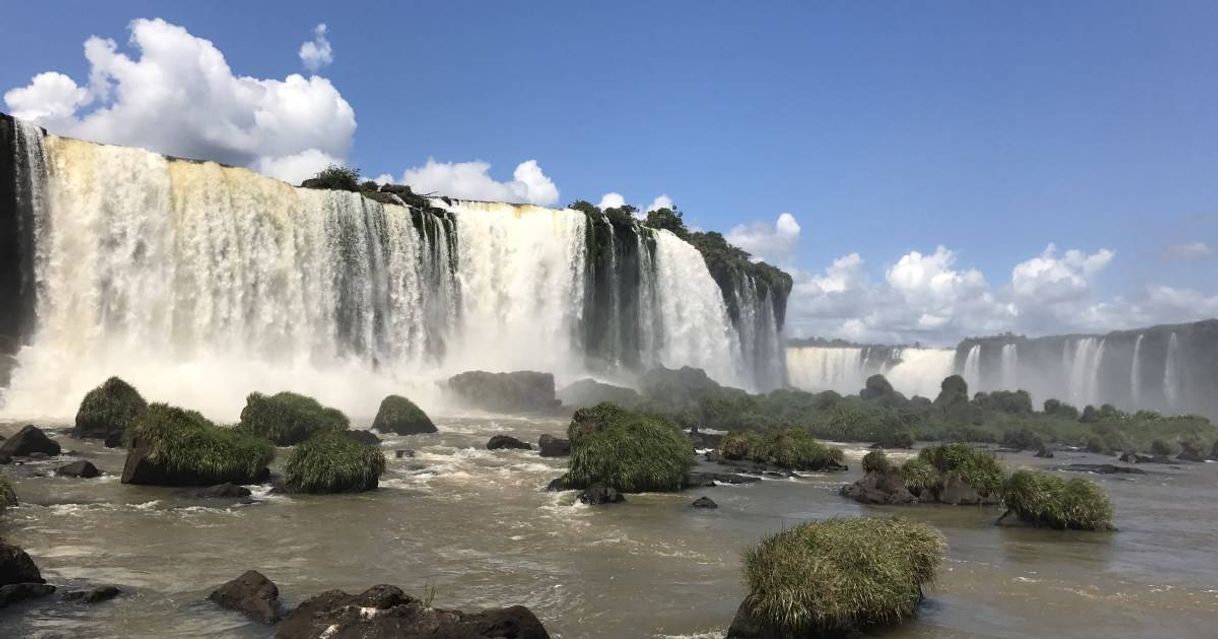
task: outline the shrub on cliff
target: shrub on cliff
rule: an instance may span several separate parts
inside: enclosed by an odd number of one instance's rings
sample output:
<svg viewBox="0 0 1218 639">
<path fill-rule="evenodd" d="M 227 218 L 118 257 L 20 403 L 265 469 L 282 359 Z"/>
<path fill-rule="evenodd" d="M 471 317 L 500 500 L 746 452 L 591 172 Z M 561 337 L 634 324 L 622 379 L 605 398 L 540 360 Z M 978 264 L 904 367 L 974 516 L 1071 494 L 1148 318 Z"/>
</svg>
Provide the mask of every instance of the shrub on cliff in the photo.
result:
<svg viewBox="0 0 1218 639">
<path fill-rule="evenodd" d="M 602 483 L 623 492 L 674 491 L 684 487 L 690 467 L 694 464 L 691 441 L 668 418 L 658 415 L 628 410 L 609 403 L 602 403 L 576 412 L 568 428 L 571 450 L 569 466 L 563 482 L 568 488 L 585 488 L 595 483 Z"/>
<path fill-rule="evenodd" d="M 845 518 L 802 524 L 767 537 L 744 554 L 744 570 L 749 592 L 727 636 L 782 637 L 840 636 L 878 625 L 896 624 L 913 616 L 923 598 L 922 586 L 932 580 L 943 559 L 946 544 L 942 535 L 929 525 L 896 518 Z"/>
<path fill-rule="evenodd" d="M 130 430 L 131 445 L 122 479 L 124 483 L 182 486 L 204 486 L 229 482 L 240 484 L 257 482 L 265 476 L 267 466 L 273 458 L 274 450 L 269 442 L 240 429 L 216 426 L 198 413 L 155 402 L 135 421 Z"/>
<path fill-rule="evenodd" d="M 352 168 L 331 164 L 311 178 L 304 180 L 300 185 L 305 188 L 337 190 L 356 192 L 360 190 L 359 169 Z"/>
<path fill-rule="evenodd" d="M 1080 478 L 1064 479 L 1043 471 L 1018 470 L 1005 483 L 1003 501 L 1008 510 L 1003 517 L 1013 513 L 1022 521 L 1038 527 L 1047 527 L 1057 529 L 1097 530 L 1111 530 L 1113 512 L 1110 500 L 1101 487 L 1091 480 Z"/>
<path fill-rule="evenodd" d="M 290 392 L 282 392 L 269 396 L 256 392 L 247 396 L 247 403 L 240 416 L 240 427 L 250 433 L 269 440 L 278 446 L 292 446 L 304 441 L 321 430 L 345 430 L 349 424 L 347 417 L 336 409 L 323 406 L 313 398 Z"/>
<path fill-rule="evenodd" d="M 78 438 L 99 438 L 103 439 L 122 437 L 128 428 L 147 408 L 147 403 L 136 389 L 118 377 L 111 377 L 85 395 L 77 412 L 72 436 Z"/>
<path fill-rule="evenodd" d="M 319 493 L 360 492 L 375 489 L 378 485 L 379 477 L 384 471 L 386 462 L 383 454 L 378 447 L 361 443 L 336 430 L 323 430 L 294 448 L 284 466 L 283 475 L 283 485 L 288 492 Z"/>
<path fill-rule="evenodd" d="M 407 398 L 396 395 L 389 395 L 383 399 L 371 428 L 382 433 L 394 433 L 400 435 L 437 432 L 436 428 L 428 416 L 420 408 Z"/>
</svg>

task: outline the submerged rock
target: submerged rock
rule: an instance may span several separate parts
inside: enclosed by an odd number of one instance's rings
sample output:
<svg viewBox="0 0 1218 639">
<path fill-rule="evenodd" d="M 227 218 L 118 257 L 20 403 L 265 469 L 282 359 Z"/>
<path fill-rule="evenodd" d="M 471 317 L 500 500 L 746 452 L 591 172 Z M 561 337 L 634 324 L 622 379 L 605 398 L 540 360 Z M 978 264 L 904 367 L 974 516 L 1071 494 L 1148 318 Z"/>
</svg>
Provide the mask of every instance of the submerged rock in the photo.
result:
<svg viewBox="0 0 1218 639">
<path fill-rule="evenodd" d="M 407 458 L 411 458 L 415 457 L 415 451 L 411 449 L 398 449 L 394 451 L 395 453 L 395 458 L 400 459 Z"/>
<path fill-rule="evenodd" d="M 549 639 L 549 635 L 537 617 L 527 608 L 519 606 L 469 613 L 431 608 L 394 586 L 378 585 L 358 595 L 351 595 L 339 590 L 326 591 L 307 599 L 287 617 L 275 635 L 276 639 L 340 639 L 391 638 L 395 637 L 417 639 Z"/>
<path fill-rule="evenodd" d="M 556 437 L 548 434 L 544 434 L 539 437 L 538 445 L 541 457 L 565 457 L 570 455 L 571 451 L 571 445 L 569 440 Z"/>
<path fill-rule="evenodd" d="M 486 446 L 487 450 L 510 449 L 532 450 L 532 446 L 513 437 L 505 435 L 496 435 L 491 438 Z"/>
<path fill-rule="evenodd" d="M 0 444 L 0 456 L 18 457 L 29 456 L 35 453 L 40 453 L 50 456 L 60 455 L 61 449 L 60 444 L 46 436 L 43 431 L 32 425 L 27 425 L 17 433 Z"/>
<path fill-rule="evenodd" d="M 690 507 L 700 509 L 718 509 L 718 504 L 708 497 L 703 496 L 691 503 Z"/>
<path fill-rule="evenodd" d="M 282 608 L 279 601 L 279 591 L 275 584 L 257 571 L 249 570 L 240 576 L 220 586 L 209 595 L 208 599 L 225 608 L 243 613 L 250 618 L 264 624 L 273 624 L 282 618 Z"/>
<path fill-rule="evenodd" d="M 760 477 L 726 473 L 702 472 L 690 472 L 687 476 L 685 488 L 702 487 L 712 487 L 718 484 L 729 484 L 734 485 L 758 482 L 762 480 Z"/>
<path fill-rule="evenodd" d="M 19 583 L 0 586 L 0 608 L 26 600 L 50 595 L 56 591 L 56 587 L 54 586 L 42 583 Z"/>
<path fill-rule="evenodd" d="M 191 493 L 192 496 L 200 498 L 243 498 L 251 496 L 251 491 L 245 487 L 231 483 L 224 483 L 205 488 Z"/>
<path fill-rule="evenodd" d="M 59 475 L 64 477 L 93 478 L 100 476 L 101 472 L 96 467 L 93 463 L 87 460 L 80 460 L 57 468 L 55 472 Z"/>
<path fill-rule="evenodd" d="M 598 505 L 614 503 L 620 503 L 625 501 L 625 496 L 612 487 L 601 483 L 594 483 L 579 494 L 578 498 L 580 502 L 591 505 Z"/>
<path fill-rule="evenodd" d="M 111 585 L 105 585 L 87 589 L 69 591 L 63 594 L 65 600 L 78 603 L 91 604 L 107 601 L 116 597 L 121 593 L 120 589 Z"/>
</svg>

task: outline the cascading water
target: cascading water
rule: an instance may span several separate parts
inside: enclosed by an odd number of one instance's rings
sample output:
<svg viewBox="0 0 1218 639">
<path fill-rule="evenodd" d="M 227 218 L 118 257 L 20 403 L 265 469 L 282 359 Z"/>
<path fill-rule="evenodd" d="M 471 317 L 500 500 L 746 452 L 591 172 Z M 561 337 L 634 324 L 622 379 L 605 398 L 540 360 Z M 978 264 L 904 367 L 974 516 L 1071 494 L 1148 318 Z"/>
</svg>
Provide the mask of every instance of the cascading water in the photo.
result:
<svg viewBox="0 0 1218 639">
<path fill-rule="evenodd" d="M 795 387 L 814 392 L 830 390 L 843 394 L 856 394 L 862 387 L 868 374 L 863 365 L 863 349 L 859 347 L 789 347 L 786 352 L 786 363 L 790 383 Z"/>
<path fill-rule="evenodd" d="M 1130 395 L 1133 406 L 1141 406 L 1141 355 L 1142 345 L 1145 335 L 1140 333 L 1135 340 L 1130 373 L 1131 391 Z"/>
<path fill-rule="evenodd" d="M 1069 397 L 1071 401 L 1080 407 L 1094 403 L 1095 399 L 1097 363 L 1102 352 L 1102 341 L 1092 337 L 1085 337 L 1074 341 L 1069 360 Z"/>
<path fill-rule="evenodd" d="M 16 193 L 30 241 L 14 250 L 30 264 L 32 326 L 27 332 L 0 325 L 2 340 L 15 335 L 28 344 L 17 354 L 15 371 L 2 397 L 5 416 L 69 417 L 84 393 L 110 375 L 121 375 L 152 400 L 181 404 L 220 419 L 235 419 L 248 392 L 289 389 L 310 394 L 357 417 L 367 416 L 386 393 L 407 392 L 426 403 L 438 377 L 468 369 L 550 371 L 564 378 L 587 373 L 592 362 L 636 371 L 654 365 L 701 367 L 721 383 L 750 388 L 780 386 L 762 360 L 765 352 L 781 352 L 772 300 L 747 289 L 734 302 L 749 313 L 743 341 L 700 251 L 667 231 L 653 231 L 628 221 L 596 240 L 593 218 L 581 211 L 492 203 L 439 200 L 413 206 L 384 203 L 355 193 L 297 188 L 238 168 L 165 158 L 145 151 L 60 138 L 16 122 L 22 140 L 11 142 L 12 160 L 35 190 Z M 607 316 L 604 324 L 590 324 L 588 312 Z M 8 256 L 2 268 L 19 271 Z"/>
<path fill-rule="evenodd" d="M 1007 389 L 1017 389 L 1019 381 L 1018 368 L 1018 345 L 1012 343 L 1002 345 L 1001 356 L 1002 388 Z"/>
<path fill-rule="evenodd" d="M 953 373 L 954 352 L 950 349 L 867 347 L 831 346 L 791 346 L 786 349 L 786 368 L 791 385 L 801 389 L 816 392 L 832 390 L 841 394 L 858 394 L 871 374 L 883 374 L 896 390 L 910 397 L 917 395 L 932 398 L 938 394 L 942 380 Z"/>
<path fill-rule="evenodd" d="M 1163 378 L 1163 391 L 1168 407 L 1173 409 L 1178 406 L 1180 397 L 1180 374 L 1178 370 L 1179 364 L 1180 351 L 1178 336 L 1174 331 L 1170 336 L 1166 354 Z"/>
<path fill-rule="evenodd" d="M 980 381 L 981 377 L 980 370 L 980 362 L 981 348 L 980 344 L 975 344 L 970 347 L 967 353 L 963 368 L 962 375 L 967 383 L 970 390 L 975 391 L 980 390 Z"/>
</svg>

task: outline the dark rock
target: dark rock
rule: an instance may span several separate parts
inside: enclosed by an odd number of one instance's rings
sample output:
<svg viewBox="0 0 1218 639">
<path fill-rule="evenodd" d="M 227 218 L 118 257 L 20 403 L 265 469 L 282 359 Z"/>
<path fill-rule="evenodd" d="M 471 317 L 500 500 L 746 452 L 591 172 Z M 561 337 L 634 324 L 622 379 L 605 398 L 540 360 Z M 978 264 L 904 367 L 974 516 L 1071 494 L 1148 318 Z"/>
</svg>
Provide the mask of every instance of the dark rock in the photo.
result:
<svg viewBox="0 0 1218 639">
<path fill-rule="evenodd" d="M 890 473 L 870 472 L 857 481 L 842 488 L 841 494 L 861 503 L 899 505 L 916 503 L 920 500 L 907 489 L 898 473 Z"/>
<path fill-rule="evenodd" d="M 718 483 L 736 485 L 757 482 L 762 480 L 758 477 L 727 473 L 701 472 L 691 472 L 687 475 L 685 488 L 702 487 L 713 487 Z"/>
<path fill-rule="evenodd" d="M 200 477 L 194 471 L 173 471 L 149 459 L 149 445 L 136 441 L 128 451 L 121 479 L 122 483 L 130 484 L 181 487 L 194 487 L 214 485 L 215 478 Z M 254 484 L 264 483 L 269 479 L 270 473 L 268 468 L 262 468 L 253 475 L 245 477 L 233 477 L 234 482 Z"/>
<path fill-rule="evenodd" d="M 92 604 L 107 601 L 116 597 L 121 593 L 120 589 L 114 586 L 106 585 L 84 590 L 75 590 L 64 593 L 64 599 L 69 601 L 88 604 Z"/>
<path fill-rule="evenodd" d="M 703 433 L 693 428 L 688 434 L 693 444 L 696 449 L 710 449 L 713 451 L 719 449 L 724 435 Z"/>
<path fill-rule="evenodd" d="M 0 465 L 4 465 L 12 463 L 12 457 L 6 453 L 0 451 Z"/>
<path fill-rule="evenodd" d="M 41 452 L 33 452 L 28 455 L 28 459 L 32 461 L 42 461 L 46 460 L 51 457 L 45 453 Z"/>
<path fill-rule="evenodd" d="M 538 444 L 541 457 L 565 457 L 570 455 L 571 451 L 570 441 L 547 434 L 540 435 Z"/>
<path fill-rule="evenodd" d="M 573 489 L 566 484 L 565 477 L 559 477 L 548 483 L 546 488 L 546 492 L 559 492 Z"/>
<path fill-rule="evenodd" d="M 104 440 L 104 447 L 111 448 L 121 447 L 123 444 L 123 433 L 112 433 L 106 436 Z"/>
<path fill-rule="evenodd" d="M 1001 502 L 997 496 L 991 495 L 984 496 L 961 478 L 954 474 L 949 474 L 937 496 L 938 502 L 950 505 L 993 505 Z"/>
<path fill-rule="evenodd" d="M 1054 458 L 1055 456 L 1054 451 L 1047 448 L 1048 447 L 1041 446 L 1036 452 L 1035 456 L 1039 458 Z"/>
<path fill-rule="evenodd" d="M 496 435 L 491 438 L 486 446 L 487 450 L 510 449 L 532 450 L 532 446 L 513 437 L 504 435 Z"/>
<path fill-rule="evenodd" d="M 1185 450 L 1176 456 L 1176 460 L 1180 461 L 1202 463 L 1206 461 L 1205 457 L 1197 451 L 1189 450 Z"/>
<path fill-rule="evenodd" d="M 729 628 L 725 639 L 775 639 L 776 635 L 754 618 L 747 599 L 740 606 Z"/>
<path fill-rule="evenodd" d="M 718 504 L 708 497 L 703 496 L 691 503 L 691 508 L 710 509 L 718 509 Z"/>
<path fill-rule="evenodd" d="M 399 449 L 395 451 L 395 458 L 399 459 L 406 458 L 411 458 L 415 457 L 415 451 L 411 449 Z"/>
<path fill-rule="evenodd" d="M 1139 468 L 1124 466 L 1118 466 L 1111 464 L 1091 464 L 1077 463 L 1063 466 L 1059 469 L 1071 472 L 1081 472 L 1099 474 L 1144 474 L 1147 472 Z"/>
<path fill-rule="evenodd" d="M 383 441 L 372 432 L 367 430 L 347 430 L 343 432 L 352 439 L 362 444 L 374 446 L 379 446 Z"/>
<path fill-rule="evenodd" d="M 222 607 L 242 613 L 254 620 L 264 624 L 272 624 L 283 618 L 281 604 L 278 599 L 279 593 L 277 586 L 258 571 L 250 570 L 239 577 L 224 584 L 212 592 L 208 598 Z"/>
<path fill-rule="evenodd" d="M 251 491 L 245 487 L 231 483 L 223 483 L 192 492 L 191 495 L 200 498 L 245 498 L 251 496 Z"/>
<path fill-rule="evenodd" d="M 1174 462 L 1168 455 L 1145 455 L 1134 452 L 1125 452 L 1120 456 L 1119 461 L 1129 463 L 1134 463 L 1138 464 L 1145 463 L 1150 463 L 1169 464 Z"/>
<path fill-rule="evenodd" d="M 0 608 L 26 600 L 50 595 L 56 591 L 56 587 L 51 585 L 40 583 L 17 583 L 0 586 Z"/>
<path fill-rule="evenodd" d="M 13 457 L 29 456 L 35 453 L 42 453 L 49 456 L 55 456 L 60 454 L 61 450 L 60 444 L 47 437 L 43 431 L 32 425 L 27 425 L 0 445 L 0 453 Z"/>
<path fill-rule="evenodd" d="M 721 454 L 718 450 L 710 450 L 704 454 L 704 460 L 708 462 L 715 463 L 719 463 L 723 461 Z"/>
<path fill-rule="evenodd" d="M 371 428 L 381 433 L 392 433 L 398 435 L 406 435 L 434 433 L 439 431 L 426 413 L 409 399 L 398 395 L 389 395 L 383 399 Z"/>
<path fill-rule="evenodd" d="M 0 586 L 13 584 L 32 583 L 44 583 L 45 581 L 41 576 L 39 569 L 27 553 L 19 547 L 0 542 Z"/>
<path fill-rule="evenodd" d="M 323 592 L 306 600 L 288 616 L 275 635 L 276 639 L 370 639 L 374 638 L 447 639 L 549 639 L 548 633 L 534 614 L 525 607 L 520 606 L 469 613 L 431 608 L 393 586 L 378 585 L 358 595 L 351 595 L 339 590 Z"/>
<path fill-rule="evenodd" d="M 590 378 L 586 378 L 577 381 L 557 391 L 557 397 L 565 405 L 577 408 L 588 407 L 604 402 L 609 402 L 628 408 L 640 405 L 642 399 L 638 392 L 631 388 L 612 385 L 597 381 Z"/>
<path fill-rule="evenodd" d="M 468 371 L 452 377 L 446 382 L 450 390 L 472 406 L 488 411 L 508 413 L 552 413 L 562 406 L 555 394 L 553 374 L 530 371 L 518 371 L 507 373 L 492 373 L 481 371 Z"/>
<path fill-rule="evenodd" d="M 93 463 L 87 460 L 80 460 L 57 468 L 55 472 L 59 475 L 64 477 L 93 478 L 100 476 L 101 472 L 96 467 Z"/>
<path fill-rule="evenodd" d="M 580 502 L 592 505 L 598 505 L 625 502 L 625 497 L 614 488 L 598 482 L 593 484 L 579 494 L 578 498 Z"/>
</svg>

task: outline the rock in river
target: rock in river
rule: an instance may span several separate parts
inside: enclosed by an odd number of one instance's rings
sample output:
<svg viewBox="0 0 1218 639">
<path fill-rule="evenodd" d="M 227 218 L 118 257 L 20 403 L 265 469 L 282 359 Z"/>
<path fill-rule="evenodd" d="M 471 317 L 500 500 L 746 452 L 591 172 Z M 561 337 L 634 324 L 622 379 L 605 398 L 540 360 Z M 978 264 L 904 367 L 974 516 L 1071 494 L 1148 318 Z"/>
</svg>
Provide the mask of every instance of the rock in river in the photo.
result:
<svg viewBox="0 0 1218 639">
<path fill-rule="evenodd" d="M 495 435 L 489 441 L 486 447 L 488 450 L 507 449 L 514 449 L 531 450 L 532 446 L 513 437 L 505 435 Z"/>
<path fill-rule="evenodd" d="M 257 571 L 249 570 L 239 577 L 224 584 L 212 592 L 208 598 L 222 607 L 242 613 L 254 620 L 266 624 L 272 624 L 282 619 L 282 610 L 279 600 L 279 591 L 275 584 Z M 304 636 L 320 636 L 318 635 L 300 635 Z"/>
<path fill-rule="evenodd" d="M 570 455 L 571 449 L 570 441 L 547 434 L 542 434 L 539 439 L 540 457 L 565 457 Z"/>
<path fill-rule="evenodd" d="M 87 478 L 94 478 L 100 476 L 101 472 L 96 467 L 93 463 L 87 460 L 80 460 L 57 468 L 55 472 L 60 476 L 66 477 Z"/>
<path fill-rule="evenodd" d="M 60 455 L 61 447 L 58 443 L 46 436 L 43 431 L 32 425 L 27 425 L 0 445 L 0 456 L 21 457 L 30 455 L 34 453 L 41 453 L 51 456 Z"/>
</svg>

